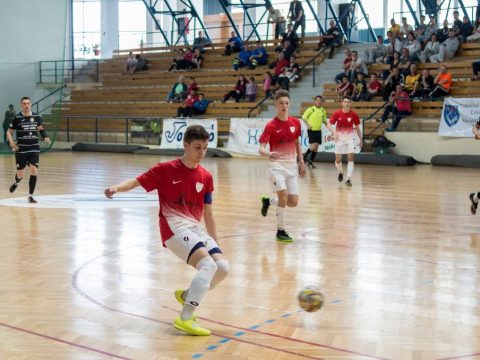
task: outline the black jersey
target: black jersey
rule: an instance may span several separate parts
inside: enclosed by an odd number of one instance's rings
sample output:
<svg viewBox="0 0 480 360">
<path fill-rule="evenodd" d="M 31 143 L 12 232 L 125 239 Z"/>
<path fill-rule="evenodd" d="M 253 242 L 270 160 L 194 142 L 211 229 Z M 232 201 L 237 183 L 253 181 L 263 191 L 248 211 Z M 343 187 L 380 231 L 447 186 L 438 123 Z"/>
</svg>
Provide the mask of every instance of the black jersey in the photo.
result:
<svg viewBox="0 0 480 360">
<path fill-rule="evenodd" d="M 40 152 L 40 149 L 38 135 L 38 127 L 42 125 L 42 119 L 40 115 L 33 113 L 29 116 L 24 116 L 21 112 L 16 115 L 11 124 L 10 129 L 16 130 L 16 135 L 17 145 L 20 149 L 16 153 L 25 153 Z"/>
</svg>

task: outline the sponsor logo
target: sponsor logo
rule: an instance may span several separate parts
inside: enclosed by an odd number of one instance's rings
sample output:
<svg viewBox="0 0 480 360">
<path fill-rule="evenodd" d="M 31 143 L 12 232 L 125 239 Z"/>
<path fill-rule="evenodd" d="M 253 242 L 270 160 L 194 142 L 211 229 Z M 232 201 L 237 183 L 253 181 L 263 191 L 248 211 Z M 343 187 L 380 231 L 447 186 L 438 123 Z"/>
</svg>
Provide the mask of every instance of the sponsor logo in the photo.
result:
<svg viewBox="0 0 480 360">
<path fill-rule="evenodd" d="M 189 237 L 188 236 L 184 236 L 183 239 L 183 241 L 188 242 L 189 241 Z"/>
<path fill-rule="evenodd" d="M 190 303 L 189 301 L 190 305 L 197 307 L 199 304 L 198 302 L 194 301 L 190 301 Z"/>
<path fill-rule="evenodd" d="M 459 109 L 458 111 L 458 106 L 454 105 L 449 105 L 445 104 L 444 113 L 444 117 L 446 124 L 450 127 L 451 127 L 455 126 L 458 122 L 460 118 Z"/>
<path fill-rule="evenodd" d="M 282 131 L 282 129 L 278 130 L 276 130 L 276 133 L 278 133 Z"/>
<path fill-rule="evenodd" d="M 199 192 L 203 189 L 204 185 L 203 183 L 196 182 L 196 191 Z"/>
<path fill-rule="evenodd" d="M 175 184 L 177 184 L 183 181 L 183 180 L 176 181 L 174 179 L 172 183 Z"/>
</svg>

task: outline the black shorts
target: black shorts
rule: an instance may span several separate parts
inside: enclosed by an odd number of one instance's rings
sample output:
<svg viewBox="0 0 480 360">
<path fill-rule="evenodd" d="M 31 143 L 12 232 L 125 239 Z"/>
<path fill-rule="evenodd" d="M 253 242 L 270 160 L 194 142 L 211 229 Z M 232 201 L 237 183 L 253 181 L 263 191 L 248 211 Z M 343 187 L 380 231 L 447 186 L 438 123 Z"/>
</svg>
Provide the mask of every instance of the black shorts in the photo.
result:
<svg viewBox="0 0 480 360">
<path fill-rule="evenodd" d="M 318 144 L 322 144 L 322 134 L 321 130 L 314 131 L 312 130 L 308 130 L 308 136 L 309 144 L 318 143 Z"/>
<path fill-rule="evenodd" d="M 16 164 L 17 170 L 21 170 L 25 168 L 28 165 L 32 165 L 38 168 L 39 162 L 39 152 L 30 152 L 28 153 L 15 153 Z"/>
</svg>

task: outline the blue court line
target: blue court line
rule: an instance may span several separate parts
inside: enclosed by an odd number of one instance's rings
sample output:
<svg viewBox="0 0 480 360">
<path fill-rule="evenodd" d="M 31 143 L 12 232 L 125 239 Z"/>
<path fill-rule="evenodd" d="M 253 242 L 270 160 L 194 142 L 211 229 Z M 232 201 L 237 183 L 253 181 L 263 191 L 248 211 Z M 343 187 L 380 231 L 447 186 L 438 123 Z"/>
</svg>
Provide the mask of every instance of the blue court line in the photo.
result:
<svg viewBox="0 0 480 360">
<path fill-rule="evenodd" d="M 341 299 L 337 299 L 332 301 L 329 303 L 336 304 L 342 302 L 342 300 Z"/>
<path fill-rule="evenodd" d="M 242 336 L 246 334 L 246 332 L 242 331 L 240 331 L 233 334 L 235 336 Z"/>
<path fill-rule="evenodd" d="M 219 343 L 223 344 L 228 342 L 232 340 L 228 338 L 225 338 L 221 340 L 220 339 Z"/>
<path fill-rule="evenodd" d="M 207 347 L 207 350 L 210 351 L 214 350 L 219 347 L 216 345 L 211 345 Z"/>
<path fill-rule="evenodd" d="M 251 329 L 253 330 L 256 329 L 260 327 L 260 325 L 254 325 L 248 328 Z"/>
<path fill-rule="evenodd" d="M 204 355 L 200 353 L 195 353 L 197 354 L 192 355 L 192 358 L 196 359 L 199 358 L 200 358 Z"/>
</svg>

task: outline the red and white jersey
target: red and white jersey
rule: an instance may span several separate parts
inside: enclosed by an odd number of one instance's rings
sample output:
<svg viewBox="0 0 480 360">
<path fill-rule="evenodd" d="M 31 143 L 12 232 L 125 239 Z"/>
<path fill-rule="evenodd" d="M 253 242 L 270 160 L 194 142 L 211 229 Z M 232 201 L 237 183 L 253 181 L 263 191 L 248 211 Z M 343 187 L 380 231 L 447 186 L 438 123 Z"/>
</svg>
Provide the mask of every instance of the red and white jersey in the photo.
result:
<svg viewBox="0 0 480 360">
<path fill-rule="evenodd" d="M 276 117 L 266 124 L 259 141 L 264 144 L 269 144 L 271 152 L 278 152 L 280 156 L 278 160 L 274 160 L 272 161 L 294 162 L 296 165 L 296 159 L 297 155 L 296 150 L 296 140 L 301 136 L 301 125 L 299 120 L 294 117 L 290 117 L 285 121 L 280 120 Z"/>
<path fill-rule="evenodd" d="M 160 204 L 159 218 L 160 231 L 164 247 L 167 240 L 180 230 L 190 226 L 198 226 L 202 218 L 205 203 L 211 204 L 212 200 L 213 182 L 211 174 L 199 164 L 195 169 L 187 168 L 180 159 L 170 161 L 157 164 L 146 172 L 138 176 L 137 179 L 141 186 L 148 192 L 153 190 L 157 190 Z"/>
<path fill-rule="evenodd" d="M 331 125 L 336 125 L 336 131 L 338 135 L 339 142 L 345 142 L 353 140 L 354 126 L 360 126 L 360 120 L 358 116 L 355 112 L 351 110 L 345 113 L 342 109 L 339 109 L 334 112 L 331 117 L 329 121 Z"/>
</svg>

